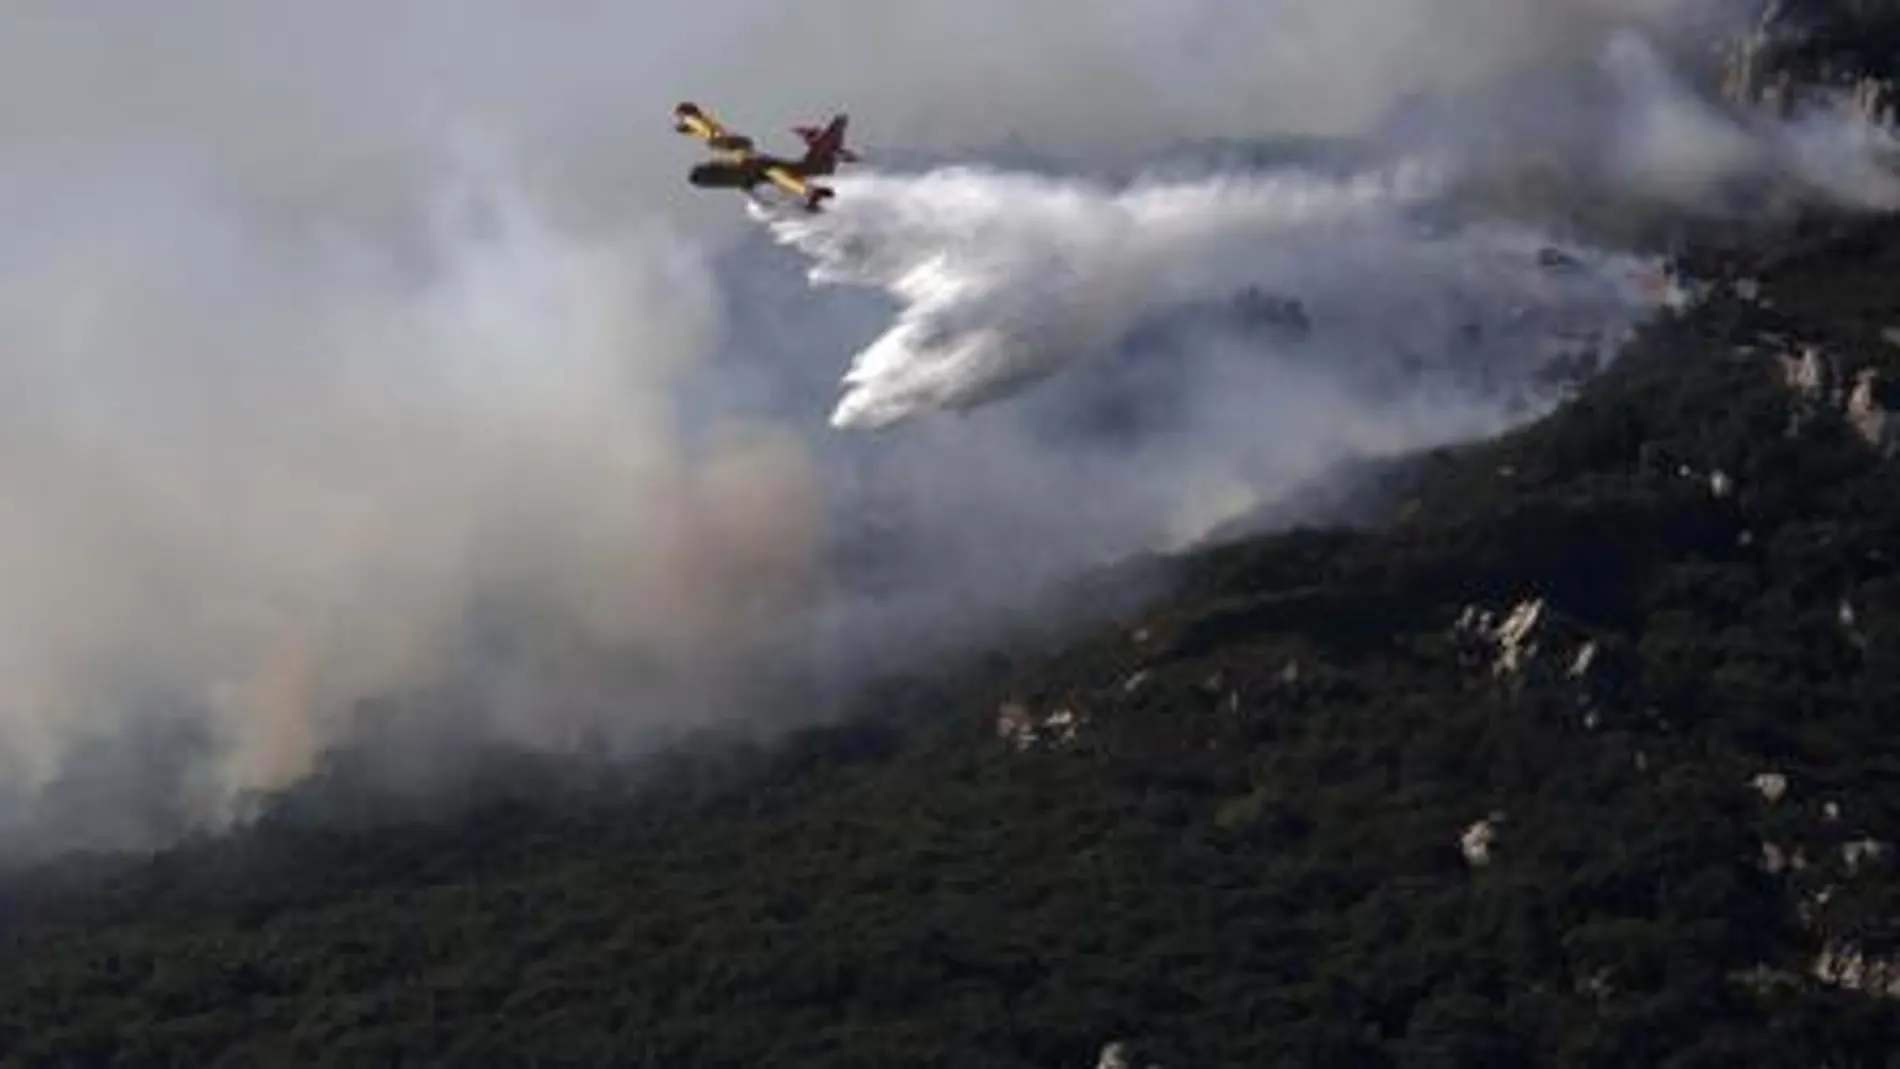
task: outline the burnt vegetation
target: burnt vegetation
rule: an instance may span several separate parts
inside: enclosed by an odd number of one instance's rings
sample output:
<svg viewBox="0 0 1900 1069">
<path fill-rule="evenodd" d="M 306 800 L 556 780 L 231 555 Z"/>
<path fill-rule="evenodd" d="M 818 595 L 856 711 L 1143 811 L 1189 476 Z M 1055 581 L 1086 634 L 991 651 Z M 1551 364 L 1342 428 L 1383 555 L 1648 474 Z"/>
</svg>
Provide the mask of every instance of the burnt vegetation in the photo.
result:
<svg viewBox="0 0 1900 1069">
<path fill-rule="evenodd" d="M 1900 456 L 1845 403 L 1862 369 L 1900 381 L 1900 224 L 1847 225 L 1765 266 L 1732 251 L 1709 299 L 1644 331 L 1626 354 L 1554 414 L 1502 438 L 1368 471 L 1359 501 L 1333 503 L 1363 523 L 1244 537 L 1167 562 L 1167 595 L 1079 639 L 1013 646 L 878 691 L 850 717 L 760 748 L 713 744 L 625 773 L 505 755 L 469 768 L 460 805 L 362 826 L 336 800 L 356 797 L 348 754 L 241 834 L 183 844 L 145 860 L 75 859 L 9 878 L 0 892 L 0 1063 L 21 1065 L 492 1064 L 1090 1066 L 1111 1040 L 1165 1066 L 1900 1065 L 1900 893 L 1891 841 L 1900 836 Z M 1826 381 L 1805 394 L 1790 369 L 1812 345 Z"/>
</svg>

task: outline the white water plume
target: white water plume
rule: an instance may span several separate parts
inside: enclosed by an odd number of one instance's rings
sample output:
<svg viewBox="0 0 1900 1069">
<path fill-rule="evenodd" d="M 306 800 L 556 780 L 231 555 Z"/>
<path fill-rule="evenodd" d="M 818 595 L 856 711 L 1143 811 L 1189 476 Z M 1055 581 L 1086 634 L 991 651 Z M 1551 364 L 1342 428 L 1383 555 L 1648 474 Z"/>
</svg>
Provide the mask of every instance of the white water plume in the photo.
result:
<svg viewBox="0 0 1900 1069">
<path fill-rule="evenodd" d="M 966 410 L 1009 396 L 1071 364 L 1113 347 L 1143 320 L 1164 310 L 1263 285 L 1338 309 L 1345 329 L 1417 330 L 1418 318 L 1442 314 L 1443 282 L 1497 290 L 1471 299 L 1506 301 L 1533 276 L 1534 238 L 1507 232 L 1470 233 L 1441 242 L 1411 217 L 1442 189 L 1442 173 L 1425 164 L 1410 164 L 1341 179 L 1295 171 L 1172 182 L 1145 182 L 1120 191 L 1090 182 L 968 168 L 951 168 L 914 176 L 867 173 L 836 180 L 836 207 L 817 214 L 750 206 L 776 239 L 810 256 L 813 284 L 876 287 L 899 302 L 893 322 L 853 358 L 831 421 L 836 428 L 881 428 L 931 410 Z M 1654 298 L 1623 289 L 1633 308 Z M 1395 277 L 1410 270 L 1431 293 Z"/>
</svg>

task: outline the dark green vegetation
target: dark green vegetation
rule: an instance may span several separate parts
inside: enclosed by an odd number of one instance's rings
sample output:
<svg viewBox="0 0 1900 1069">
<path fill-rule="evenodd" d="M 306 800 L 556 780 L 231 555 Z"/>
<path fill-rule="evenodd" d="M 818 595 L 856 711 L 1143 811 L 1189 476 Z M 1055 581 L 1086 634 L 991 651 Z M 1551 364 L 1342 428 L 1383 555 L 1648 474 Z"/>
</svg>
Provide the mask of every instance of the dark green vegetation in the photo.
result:
<svg viewBox="0 0 1900 1069">
<path fill-rule="evenodd" d="M 1840 365 L 1900 368 L 1880 328 L 1900 321 L 1900 228 L 1883 224 L 1779 266 L 1762 280 L 1772 308 L 1726 294 L 1649 332 L 1575 403 L 1507 439 L 1424 458 L 1393 477 L 1405 504 L 1379 526 L 1254 538 L 1185 559 L 1178 591 L 1149 612 L 1058 650 L 885 696 L 877 716 L 803 734 L 781 749 L 680 764 L 637 797 L 572 790 L 483 805 L 464 819 L 351 832 L 283 810 L 246 838 L 183 848 L 136 867 L 17 881 L 8 893 L 0 965 L 0 1045 L 10 1064 L 382 1064 L 398 1058 L 471 1064 L 1090 1066 L 1106 1041 L 1127 1038 L 1164 1065 L 1893 1065 L 1900 1043 L 1900 1002 L 1822 982 L 1814 964 L 1831 945 L 1877 957 L 1900 950 L 1892 860 L 1844 847 L 1891 836 L 1900 819 L 1900 466 L 1861 438 L 1834 397 L 1805 401 L 1784 383 L 1776 352 L 1812 342 Z M 1469 604 L 1505 614 L 1529 598 L 1544 604 L 1520 670 L 1496 672 L 1497 642 L 1454 626 Z M 1069 709 L 1077 727 L 1021 749 L 998 735 L 1005 707 L 1036 723 Z M 1489 864 L 1468 862 L 1459 837 L 1495 814 Z M 1775 802 L 1750 782 L 1763 771 L 1787 778 Z"/>
</svg>

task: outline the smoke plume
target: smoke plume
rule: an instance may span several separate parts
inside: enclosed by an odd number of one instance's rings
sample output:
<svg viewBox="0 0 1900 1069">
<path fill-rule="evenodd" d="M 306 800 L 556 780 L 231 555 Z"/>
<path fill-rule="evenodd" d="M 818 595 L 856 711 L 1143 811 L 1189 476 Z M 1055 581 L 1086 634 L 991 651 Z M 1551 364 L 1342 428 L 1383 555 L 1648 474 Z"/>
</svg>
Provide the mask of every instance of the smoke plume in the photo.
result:
<svg viewBox="0 0 1900 1069">
<path fill-rule="evenodd" d="M 8 200 L 40 230 L 10 248 L 0 343 L 8 354 L 0 485 L 8 490 L 0 550 L 9 613 L 0 737 L 14 783 L 54 779 L 63 743 L 118 732 L 151 709 L 192 710 L 213 727 L 219 788 L 283 784 L 339 733 L 355 700 L 438 683 L 458 671 L 473 620 L 534 618 L 570 642 L 627 650 L 669 665 L 742 651 L 758 605 L 800 582 L 817 530 L 809 472 L 768 426 L 747 426 L 691 457 L 678 446 L 667 397 L 674 377 L 715 335 L 713 280 L 691 249 L 645 225 L 584 238 L 551 234 L 500 184 L 448 190 L 428 207 L 428 227 L 406 263 L 343 231 L 315 244 L 278 239 L 164 177 L 148 173 L 113 190 L 14 189 Z M 560 691 L 495 711 L 491 730 L 537 742 L 564 742 Z"/>
</svg>

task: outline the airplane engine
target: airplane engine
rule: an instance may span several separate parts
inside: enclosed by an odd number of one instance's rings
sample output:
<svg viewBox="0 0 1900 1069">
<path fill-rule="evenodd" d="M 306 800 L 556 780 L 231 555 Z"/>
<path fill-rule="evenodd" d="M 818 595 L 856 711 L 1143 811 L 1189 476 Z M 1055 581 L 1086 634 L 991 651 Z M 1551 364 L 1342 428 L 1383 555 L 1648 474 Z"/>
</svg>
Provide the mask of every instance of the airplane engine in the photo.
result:
<svg viewBox="0 0 1900 1069">
<path fill-rule="evenodd" d="M 689 171 L 687 177 L 689 183 L 694 186 L 708 188 L 738 187 L 744 184 L 734 168 L 714 162 L 695 165 Z"/>
<path fill-rule="evenodd" d="M 728 134 L 710 139 L 709 144 L 714 150 L 735 152 L 750 151 L 753 147 L 754 143 L 751 138 L 743 135 Z"/>
</svg>

